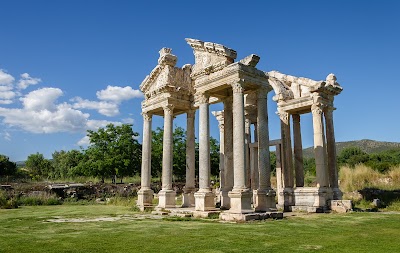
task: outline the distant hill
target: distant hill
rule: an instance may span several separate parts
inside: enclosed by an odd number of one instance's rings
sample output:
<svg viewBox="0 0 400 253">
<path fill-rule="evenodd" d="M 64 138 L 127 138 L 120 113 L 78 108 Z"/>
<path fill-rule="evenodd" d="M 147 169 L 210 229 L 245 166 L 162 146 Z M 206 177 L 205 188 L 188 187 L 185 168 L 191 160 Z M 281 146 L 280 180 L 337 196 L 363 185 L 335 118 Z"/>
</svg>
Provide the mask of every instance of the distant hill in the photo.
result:
<svg viewBox="0 0 400 253">
<path fill-rule="evenodd" d="M 367 139 L 363 139 L 363 140 L 352 141 L 342 142 L 337 142 L 336 145 L 337 154 L 340 154 L 341 150 L 348 147 L 358 147 L 362 150 L 367 153 L 374 153 L 383 151 L 395 148 L 400 148 L 400 143 L 396 142 L 388 142 L 376 141 Z M 303 149 L 303 156 L 308 158 L 313 157 L 314 157 L 314 154 L 313 147 L 308 147 L 310 148 Z"/>
</svg>

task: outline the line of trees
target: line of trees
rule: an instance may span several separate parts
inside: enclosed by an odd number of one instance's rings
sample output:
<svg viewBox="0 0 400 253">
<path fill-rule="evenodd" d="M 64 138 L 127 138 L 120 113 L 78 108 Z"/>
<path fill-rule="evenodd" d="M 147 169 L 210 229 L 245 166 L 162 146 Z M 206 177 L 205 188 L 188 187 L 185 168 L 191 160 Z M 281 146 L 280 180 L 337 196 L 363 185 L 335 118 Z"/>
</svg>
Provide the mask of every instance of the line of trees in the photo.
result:
<svg viewBox="0 0 400 253">
<path fill-rule="evenodd" d="M 25 167 L 18 170 L 16 164 L 10 161 L 8 157 L 0 155 L 0 177 L 8 176 L 15 177 L 20 177 L 24 176 L 35 180 L 48 179 L 62 179 L 82 176 L 99 178 L 103 183 L 106 178 L 121 178 L 140 174 L 141 166 L 141 158 L 142 146 L 137 139 L 139 134 L 132 131 L 132 125 L 126 124 L 119 126 L 109 124 L 105 128 L 101 128 L 96 131 L 88 130 L 87 135 L 91 144 L 86 149 L 65 151 L 55 151 L 52 155 L 52 159 L 46 159 L 42 154 L 38 153 L 29 155 L 25 163 Z M 184 180 L 186 172 L 186 133 L 182 127 L 176 127 L 173 134 L 174 143 L 173 154 L 173 173 L 177 181 Z M 161 177 L 162 165 L 163 129 L 158 127 L 152 134 L 152 175 L 156 177 Z M 210 141 L 211 147 L 211 171 L 212 175 L 218 175 L 219 171 L 219 144 L 217 140 L 211 137 Z M 196 143 L 196 155 L 198 159 L 198 143 Z M 198 169 L 198 163 L 195 168 Z"/>
</svg>

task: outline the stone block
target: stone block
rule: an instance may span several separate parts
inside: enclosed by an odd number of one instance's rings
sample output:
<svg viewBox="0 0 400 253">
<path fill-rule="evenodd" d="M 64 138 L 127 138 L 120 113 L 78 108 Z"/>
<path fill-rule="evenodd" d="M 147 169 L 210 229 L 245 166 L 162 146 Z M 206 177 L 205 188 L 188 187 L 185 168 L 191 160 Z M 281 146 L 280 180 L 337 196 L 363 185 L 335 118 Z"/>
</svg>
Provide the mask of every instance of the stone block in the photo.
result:
<svg viewBox="0 0 400 253">
<path fill-rule="evenodd" d="M 234 191 L 234 190 L 228 193 L 231 201 L 231 207 L 229 210 L 230 213 L 249 213 L 254 212 L 251 206 L 252 192 L 250 191 Z"/>
<path fill-rule="evenodd" d="M 332 211 L 340 213 L 344 213 L 348 212 L 352 210 L 353 204 L 351 200 L 332 200 L 330 203 L 330 207 Z"/>
<path fill-rule="evenodd" d="M 153 196 L 154 192 L 150 189 L 145 189 L 147 190 L 140 189 L 137 194 L 138 194 L 138 199 L 137 204 L 139 208 L 143 211 L 144 211 L 145 207 L 149 207 L 153 205 L 152 200 L 153 202 Z"/>
<path fill-rule="evenodd" d="M 215 208 L 214 197 L 215 197 L 213 193 L 211 192 L 196 192 L 195 194 L 194 192 L 195 204 L 195 210 L 198 211 L 205 211 L 214 210 Z"/>
<path fill-rule="evenodd" d="M 159 199 L 159 201 L 158 208 L 162 208 L 175 207 L 176 203 L 175 202 L 175 198 L 176 194 L 175 191 L 171 190 L 162 190 L 158 193 Z"/>
</svg>

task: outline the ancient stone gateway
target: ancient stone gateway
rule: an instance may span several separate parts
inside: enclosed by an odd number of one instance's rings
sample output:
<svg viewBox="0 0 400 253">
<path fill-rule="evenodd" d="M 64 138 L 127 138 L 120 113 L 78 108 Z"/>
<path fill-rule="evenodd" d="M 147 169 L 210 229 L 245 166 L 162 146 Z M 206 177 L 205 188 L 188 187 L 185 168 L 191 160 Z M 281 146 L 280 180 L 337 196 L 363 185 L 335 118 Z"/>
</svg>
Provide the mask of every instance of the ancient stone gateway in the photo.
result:
<svg viewBox="0 0 400 253">
<path fill-rule="evenodd" d="M 299 210 L 316 211 L 323 208 L 329 208 L 330 200 L 342 199 L 338 184 L 333 123 L 333 98 L 343 90 L 332 73 L 323 81 L 315 81 L 310 79 L 285 75 L 275 71 L 265 72 L 255 68 L 260 58 L 253 54 L 235 63 L 236 51 L 219 44 L 192 39 L 185 39 L 194 51 L 195 62 L 193 66 L 187 64 L 180 68 L 176 67 L 177 57 L 167 48 L 161 49 L 158 64 L 144 80 L 140 87 L 145 96 L 142 106 L 142 114 L 144 118 L 141 182 L 141 188 L 138 193 L 138 206 L 142 209 L 152 206 L 153 192 L 150 187 L 151 171 L 151 124 L 153 115 L 164 116 L 164 124 L 162 171 L 162 190 L 158 193 L 159 199 L 158 208 L 175 208 L 175 193 L 172 187 L 172 146 L 173 120 L 176 115 L 187 114 L 186 169 L 186 182 L 183 195 L 183 207 L 194 207 L 195 212 L 202 214 L 216 210 L 215 203 L 215 195 L 210 186 L 210 139 L 209 105 L 215 103 L 223 103 L 223 111 L 213 113 L 219 120 L 221 153 L 220 166 L 220 184 L 221 213 L 220 218 L 228 220 L 245 220 L 247 215 L 277 210 L 275 198 L 278 194 L 278 206 L 288 210 Z M 304 177 L 300 125 L 300 115 L 309 112 L 313 114 L 314 146 L 317 170 L 317 187 L 304 187 Z M 273 89 L 281 122 L 281 140 L 270 141 L 268 129 L 267 96 Z M 199 188 L 195 186 L 195 110 L 199 110 Z M 277 154 L 277 193 L 271 186 L 271 179 L 269 145 L 275 146 Z M 293 122 L 294 166 L 292 151 L 291 118 Z M 250 127 L 254 123 L 254 138 L 251 138 Z"/>
</svg>

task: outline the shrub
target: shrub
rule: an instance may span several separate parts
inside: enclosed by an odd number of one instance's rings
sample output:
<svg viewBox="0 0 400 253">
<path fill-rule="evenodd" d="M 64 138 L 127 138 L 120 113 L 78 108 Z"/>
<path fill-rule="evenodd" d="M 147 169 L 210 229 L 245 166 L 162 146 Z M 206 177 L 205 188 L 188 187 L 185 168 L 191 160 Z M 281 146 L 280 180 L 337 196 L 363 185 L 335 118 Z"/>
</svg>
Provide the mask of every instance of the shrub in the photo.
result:
<svg viewBox="0 0 400 253">
<path fill-rule="evenodd" d="M 389 178 L 392 180 L 392 184 L 397 187 L 400 188 L 400 165 L 393 167 L 389 170 L 387 174 L 388 174 Z"/>
<path fill-rule="evenodd" d="M 62 201 L 55 195 L 47 193 L 39 193 L 35 194 L 31 194 L 24 196 L 22 196 L 17 200 L 19 205 L 25 206 L 29 206 L 48 205 L 58 205 L 62 204 Z"/>
<path fill-rule="evenodd" d="M 346 191 L 353 191 L 362 189 L 373 186 L 377 184 L 381 174 L 368 167 L 363 164 L 357 164 L 354 169 L 348 166 L 343 166 L 339 171 L 339 176 L 341 188 Z"/>
</svg>

